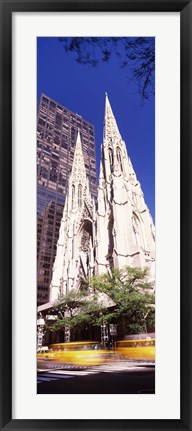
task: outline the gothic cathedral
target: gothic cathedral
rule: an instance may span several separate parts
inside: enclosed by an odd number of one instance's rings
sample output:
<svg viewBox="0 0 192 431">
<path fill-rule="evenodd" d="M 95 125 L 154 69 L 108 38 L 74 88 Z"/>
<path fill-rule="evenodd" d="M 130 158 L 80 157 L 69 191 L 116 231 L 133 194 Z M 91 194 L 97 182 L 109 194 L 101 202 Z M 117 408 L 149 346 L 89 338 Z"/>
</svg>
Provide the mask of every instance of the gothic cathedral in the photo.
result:
<svg viewBox="0 0 192 431">
<path fill-rule="evenodd" d="M 127 152 L 126 146 L 121 136 L 107 96 L 106 94 L 103 142 L 101 149 L 101 158 L 97 202 L 91 197 L 88 180 L 86 176 L 80 133 L 78 133 L 72 169 L 68 186 L 68 190 L 61 222 L 59 236 L 50 289 L 50 299 L 52 303 L 72 289 L 80 289 L 83 281 L 94 275 L 110 272 L 113 267 L 120 268 L 127 266 L 144 268 L 148 267 L 150 281 L 155 282 L 155 231 L 152 218 L 145 202 L 142 190 Z"/>
</svg>

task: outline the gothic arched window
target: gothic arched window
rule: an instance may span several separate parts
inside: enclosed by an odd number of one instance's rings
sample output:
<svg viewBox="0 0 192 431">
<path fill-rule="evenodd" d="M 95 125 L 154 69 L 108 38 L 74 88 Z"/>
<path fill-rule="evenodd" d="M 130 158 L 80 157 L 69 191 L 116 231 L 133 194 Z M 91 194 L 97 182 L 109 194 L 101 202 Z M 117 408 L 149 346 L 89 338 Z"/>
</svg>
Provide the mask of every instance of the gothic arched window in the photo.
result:
<svg viewBox="0 0 192 431">
<path fill-rule="evenodd" d="M 133 229 L 135 237 L 135 241 L 137 245 L 138 246 L 143 248 L 144 250 L 145 248 L 143 234 L 141 224 L 141 222 L 138 216 L 133 212 L 132 220 L 133 224 Z"/>
<path fill-rule="evenodd" d="M 78 186 L 78 207 L 81 207 L 82 205 L 82 186 L 80 183 Z"/>
<path fill-rule="evenodd" d="M 114 167 L 113 166 L 113 152 L 111 148 L 109 148 L 109 158 L 110 168 Z"/>
<path fill-rule="evenodd" d="M 120 166 L 121 171 L 123 172 L 123 168 L 122 159 L 121 151 L 119 147 L 117 147 L 116 150 L 117 160 Z"/>
<path fill-rule="evenodd" d="M 72 210 L 74 207 L 75 193 L 75 186 L 73 183 L 72 188 Z"/>
</svg>

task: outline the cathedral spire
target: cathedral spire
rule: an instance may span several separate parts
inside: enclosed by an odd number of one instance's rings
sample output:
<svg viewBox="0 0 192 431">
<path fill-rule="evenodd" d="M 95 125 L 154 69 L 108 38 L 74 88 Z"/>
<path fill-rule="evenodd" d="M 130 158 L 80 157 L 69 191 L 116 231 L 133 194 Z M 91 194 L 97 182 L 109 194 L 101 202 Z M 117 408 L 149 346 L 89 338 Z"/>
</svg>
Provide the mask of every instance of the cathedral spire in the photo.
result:
<svg viewBox="0 0 192 431">
<path fill-rule="evenodd" d="M 78 131 L 75 150 L 74 154 L 74 158 L 72 167 L 71 176 L 72 177 L 74 181 L 76 181 L 81 178 L 86 179 L 86 174 L 84 160 L 82 148 L 81 138 L 80 136 L 80 132 L 78 129 Z"/>
<path fill-rule="evenodd" d="M 108 97 L 107 93 L 105 93 L 106 98 L 105 101 L 105 110 L 104 129 L 104 140 L 109 142 L 112 138 L 118 140 L 118 141 L 122 139 L 117 125 L 116 120 L 113 113 Z"/>
<path fill-rule="evenodd" d="M 110 183 L 111 174 L 117 176 L 122 175 L 127 176 L 126 170 L 124 168 L 127 162 L 128 155 L 125 143 L 122 138 L 115 118 L 109 101 L 107 93 L 105 93 L 106 98 L 105 103 L 104 126 L 102 153 L 101 151 L 102 156 L 104 173 L 105 178 L 108 184 Z"/>
<path fill-rule="evenodd" d="M 86 174 L 85 163 L 83 154 L 82 147 L 80 132 L 78 131 L 75 150 L 74 154 L 74 158 L 73 162 L 72 169 L 69 179 L 69 202 L 68 211 L 70 212 L 71 210 L 76 211 L 76 210 L 81 211 L 82 204 L 83 200 L 83 195 L 89 195 L 89 182 Z"/>
</svg>

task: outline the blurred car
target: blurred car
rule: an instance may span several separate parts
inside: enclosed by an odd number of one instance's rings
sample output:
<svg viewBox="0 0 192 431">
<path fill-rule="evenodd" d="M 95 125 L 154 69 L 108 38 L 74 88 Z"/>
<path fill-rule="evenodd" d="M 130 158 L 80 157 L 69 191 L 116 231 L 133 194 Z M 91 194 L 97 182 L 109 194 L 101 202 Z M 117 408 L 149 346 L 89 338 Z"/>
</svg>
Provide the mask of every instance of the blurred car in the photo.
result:
<svg viewBox="0 0 192 431">
<path fill-rule="evenodd" d="M 59 363 L 67 364 L 71 364 L 79 366 L 91 366 L 103 364 L 109 362 L 113 360 L 113 352 L 109 350 L 100 343 L 99 342 L 85 341 L 83 342 L 71 342 L 51 344 L 48 351 L 44 355 L 42 352 L 37 353 L 37 359 L 44 359 Z"/>
<path fill-rule="evenodd" d="M 47 346 L 41 346 L 43 347 L 39 347 L 37 350 L 37 358 L 42 359 L 48 358 L 47 357 L 47 355 L 49 351 L 49 347 Z"/>
<path fill-rule="evenodd" d="M 116 346 L 116 350 L 120 357 L 121 358 L 137 360 L 154 361 L 155 361 L 155 338 L 149 338 L 148 337 L 144 339 L 124 340 L 117 341 Z"/>
</svg>

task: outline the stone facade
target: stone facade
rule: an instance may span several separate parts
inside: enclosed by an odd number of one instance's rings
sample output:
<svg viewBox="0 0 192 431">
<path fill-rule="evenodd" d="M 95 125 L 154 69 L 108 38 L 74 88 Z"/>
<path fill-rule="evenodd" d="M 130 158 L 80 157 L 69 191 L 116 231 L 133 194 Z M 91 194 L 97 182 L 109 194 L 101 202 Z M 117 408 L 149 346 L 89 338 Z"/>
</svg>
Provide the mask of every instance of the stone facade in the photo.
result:
<svg viewBox="0 0 192 431">
<path fill-rule="evenodd" d="M 151 215 L 145 202 L 143 193 L 130 159 L 127 153 L 126 145 L 121 136 L 108 99 L 106 94 L 105 116 L 103 142 L 101 149 L 101 157 L 97 204 L 91 196 L 85 169 L 80 132 L 78 134 L 72 170 L 69 180 L 68 194 L 65 203 L 60 229 L 59 237 L 50 290 L 50 303 L 56 301 L 58 297 L 73 289 L 80 289 L 83 280 L 94 275 L 110 272 L 112 267 L 122 268 L 125 266 L 149 268 L 149 277 L 152 282 L 155 278 L 155 231 Z"/>
</svg>

